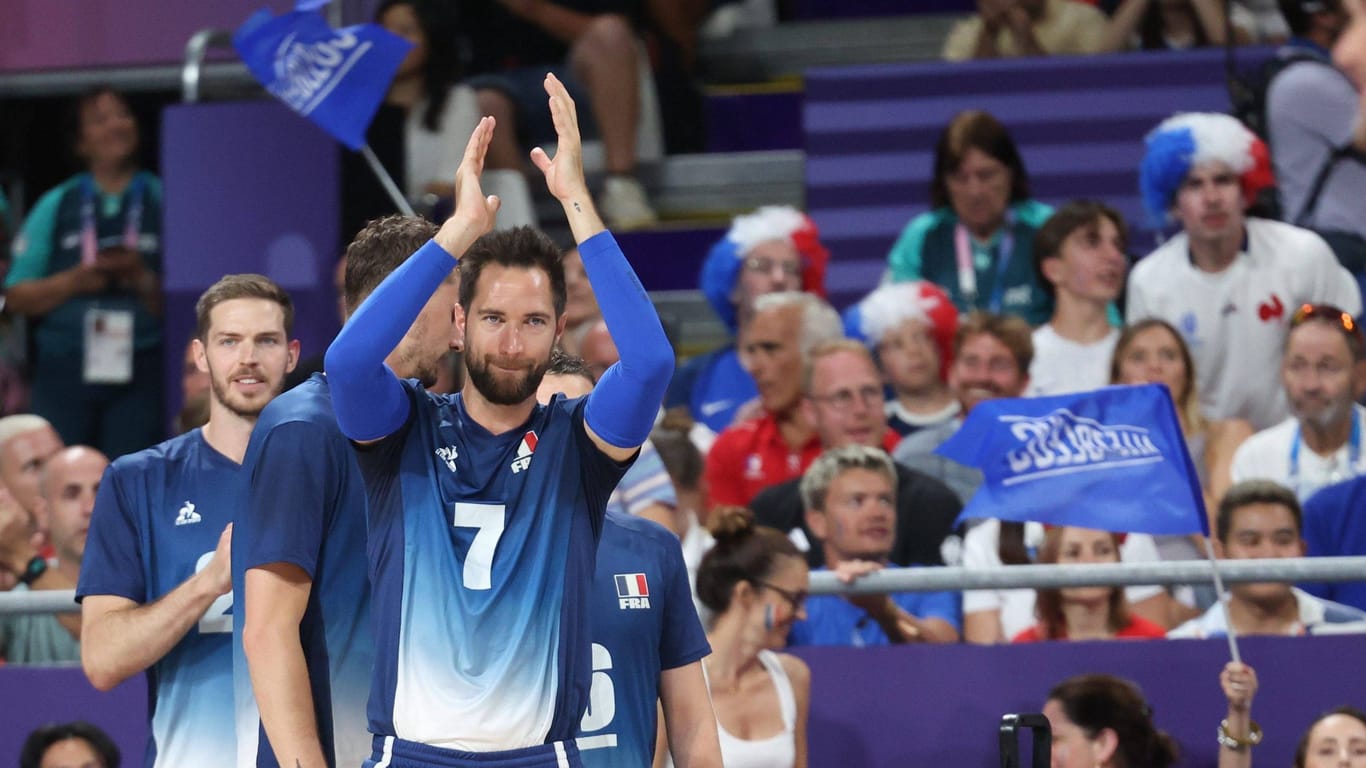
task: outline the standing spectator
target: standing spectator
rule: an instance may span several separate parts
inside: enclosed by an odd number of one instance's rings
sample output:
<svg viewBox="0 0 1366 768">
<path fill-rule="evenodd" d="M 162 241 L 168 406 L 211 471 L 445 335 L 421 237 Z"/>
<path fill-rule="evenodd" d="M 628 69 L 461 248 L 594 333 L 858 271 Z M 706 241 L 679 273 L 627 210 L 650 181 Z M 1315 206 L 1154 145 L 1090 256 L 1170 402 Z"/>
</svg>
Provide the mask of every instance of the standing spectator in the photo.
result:
<svg viewBox="0 0 1366 768">
<path fill-rule="evenodd" d="M 111 738 L 98 727 L 82 720 L 68 723 L 50 725 L 35 730 L 29 734 L 20 753 L 19 768 L 119 768 L 121 763 L 120 752 Z"/>
<path fill-rule="evenodd" d="M 48 419 L 67 444 L 90 444 L 112 458 L 155 444 L 162 436 L 161 226 L 162 190 L 160 179 L 138 168 L 139 127 L 122 94 L 103 85 L 84 94 L 76 104 L 73 148 L 88 168 L 42 196 L 27 219 L 14 248 L 14 262 L 6 279 L 6 309 L 30 319 L 35 355 L 32 378 L 32 411 Z"/>
<path fill-rule="evenodd" d="M 1317 598 L 1285 582 L 1230 584 L 1227 611 L 1220 605 L 1214 605 L 1202 615 L 1172 630 L 1167 637 L 1178 638 L 1218 637 L 1227 634 L 1230 619 L 1238 635 L 1302 635 L 1320 633 L 1366 632 L 1366 611 Z M 1225 559 L 1294 558 L 1305 556 L 1305 546 L 1301 536 L 1303 518 L 1299 502 L 1288 489 L 1268 480 L 1252 480 L 1233 485 L 1219 505 L 1214 546 L 1217 557 Z"/>
<path fill-rule="evenodd" d="M 507 2 L 461 0 L 458 4 L 470 55 L 467 84 L 476 90 L 479 113 L 493 116 L 500 127 L 488 151 L 488 170 L 521 170 L 526 162 L 522 147 L 542 145 L 556 140 L 555 129 L 544 106 L 541 82 L 548 70 L 564 82 L 581 109 L 580 120 L 590 134 L 595 128 L 603 143 L 607 176 L 597 202 L 608 225 L 618 231 L 652 225 L 657 217 L 636 174 L 638 125 L 640 118 L 640 48 L 628 17 L 632 5 L 620 0 L 518 0 Z"/>
<path fill-rule="evenodd" d="M 1161 638 L 1166 634 L 1163 627 L 1131 613 L 1122 587 L 1099 586 L 1052 589 L 1038 589 L 1035 604 L 1038 623 L 1014 636 L 1013 642 L 1035 642 L 1043 640 L 1087 640 L 1129 638 Z M 1121 536 L 1110 532 L 1069 526 L 1047 529 L 1039 557 L 1040 564 L 1118 563 Z"/>
<path fill-rule="evenodd" d="M 910 220 L 888 255 L 891 282 L 921 279 L 932 281 L 947 291 L 962 314 L 978 309 L 1020 316 L 1033 326 L 1045 322 L 1051 313 L 1051 301 L 1039 282 L 1031 254 L 1036 231 L 1052 213 L 1051 207 L 1030 198 L 1029 179 L 1017 147 L 1004 126 L 993 116 L 983 111 L 966 111 L 955 116 L 941 133 L 936 148 L 930 194 L 933 209 Z M 1095 9 L 1065 0 L 1049 0 L 1095 14 Z"/>
<path fill-rule="evenodd" d="M 1246 418 L 1258 429 L 1269 427 L 1287 416 L 1283 392 L 1271 372 L 1279 369 L 1290 316 L 1303 303 L 1327 302 L 1354 314 L 1361 312 L 1361 295 L 1353 277 L 1339 265 L 1321 236 L 1280 222 L 1246 216 L 1245 206 L 1271 179 L 1263 144 L 1234 118 L 1224 114 L 1186 113 L 1164 120 L 1149 136 L 1139 175 L 1146 209 L 1156 221 L 1172 216 L 1183 230 L 1137 264 L 1129 277 L 1127 315 L 1130 322 L 1152 316 L 1164 319 L 1180 330 L 1194 355 L 1203 415 L 1211 419 Z"/>
<path fill-rule="evenodd" d="M 824 562 L 821 570 L 831 570 L 847 584 L 887 566 L 897 527 L 896 475 L 891 459 L 881 450 L 856 443 L 824 452 L 801 478 L 801 494 L 808 527 L 823 546 Z M 788 636 L 789 645 L 832 645 L 865 646 L 916 642 L 957 643 L 961 621 L 958 592 L 907 592 L 892 594 L 852 595 L 824 595 L 808 598 L 805 617 L 794 623 Z"/>
<path fill-rule="evenodd" d="M 1344 29 L 1348 18 L 1340 0 L 1280 0 L 1280 6 L 1294 36 L 1276 54 L 1279 60 L 1291 62 L 1272 77 L 1266 92 L 1266 126 L 1285 220 L 1317 231 L 1332 247 L 1340 262 L 1357 276 L 1366 271 L 1366 217 L 1361 216 L 1361 200 L 1366 197 L 1366 122 L 1362 122 L 1354 87 L 1344 72 L 1333 65 L 1329 51 Z"/>
<path fill-rule="evenodd" d="M 55 554 L 55 563 L 26 571 L 15 591 L 71 590 L 77 586 L 88 529 L 97 491 L 108 460 L 96 450 L 80 445 L 63 450 L 50 459 L 43 471 L 41 487 L 41 503 L 50 522 L 49 533 Z M 80 661 L 81 617 L 76 614 L 19 614 L 0 617 L 0 658 L 15 664 L 68 664 Z"/>
<path fill-rule="evenodd" d="M 665 409 L 686 409 L 692 420 L 718 434 L 734 423 L 738 409 L 758 396 L 754 380 L 742 365 L 737 345 L 748 329 L 755 312 L 754 302 L 759 296 L 770 293 L 804 291 L 824 298 L 824 275 L 830 253 L 820 244 L 815 224 L 801 212 L 788 206 L 764 206 L 752 213 L 735 217 L 727 234 L 710 249 L 702 268 L 699 285 L 709 304 L 737 341 L 696 357 L 679 368 L 664 402 Z"/>
<path fill-rule="evenodd" d="M 1303 502 L 1321 488 L 1349 479 L 1366 471 L 1366 458 L 1362 457 L 1366 426 L 1366 408 L 1354 402 L 1366 383 L 1366 338 L 1353 318 L 1340 309 L 1326 305 L 1306 305 L 1296 310 L 1292 317 L 1280 372 L 1292 416 L 1279 424 L 1252 435 L 1236 450 L 1230 473 L 1234 482 L 1258 478 L 1271 480 L 1290 489 Z"/>
<path fill-rule="evenodd" d="M 946 40 L 943 49 L 943 58 L 952 61 L 1008 57 L 1095 53 L 1100 51 L 1106 34 L 1106 18 L 1096 7 L 1068 0 L 977 0 L 978 14 L 957 23 Z"/>
<path fill-rule="evenodd" d="M 802 407 L 802 376 L 813 349 L 822 342 L 842 337 L 840 316 L 824 301 L 807 293 L 787 292 L 761 295 L 755 302 L 755 316 L 740 343 L 747 370 L 757 384 L 762 415 L 730 426 L 718 436 L 707 456 L 705 473 L 710 505 L 746 505 L 764 488 L 798 477 L 820 452 L 820 439 Z"/>
<path fill-rule="evenodd" d="M 1127 236 L 1123 218 L 1114 210 L 1096 201 L 1074 201 L 1060 208 L 1040 229 L 1035 238 L 1034 255 L 1044 290 L 1054 298 L 1055 308 L 1051 319 L 1032 333 L 1034 355 L 1031 361 L 1028 396 L 1052 395 L 1097 389 L 1109 383 L 1109 365 L 1120 331 L 1109 324 L 1109 307 L 1123 289 L 1127 266 Z"/>
<path fill-rule="evenodd" d="M 903 437 L 922 429 L 947 422 L 957 416 L 961 407 L 946 384 L 952 358 L 954 338 L 958 328 L 958 312 L 942 289 L 926 280 L 882 285 L 845 314 L 846 334 L 852 338 L 862 339 L 871 347 L 882 376 L 893 395 L 884 405 L 888 426 Z"/>
<path fill-rule="evenodd" d="M 888 427 L 884 413 L 878 406 L 882 399 L 879 375 L 866 348 L 853 340 L 835 340 L 816 346 L 804 374 L 804 408 L 819 437 L 822 456 L 836 449 L 858 444 L 885 454 L 898 438 Z M 889 561 L 898 565 L 943 565 L 941 550 L 950 537 L 962 504 L 952 490 L 940 481 L 899 464 L 889 463 L 894 472 L 895 494 L 893 540 L 887 553 Z M 806 542 L 808 563 L 814 568 L 826 565 L 829 557 L 822 549 L 821 538 L 809 527 L 809 509 L 804 505 L 798 477 L 762 490 L 750 503 L 759 523 L 790 533 L 799 546 Z"/>
<path fill-rule="evenodd" d="M 1185 50 L 1193 48 L 1224 45 L 1226 38 L 1224 3 L 1219 0 L 1122 0 L 1115 9 L 1108 25 L 1101 51 L 1110 52 L 1132 49 L 1143 50 Z M 1255 25 L 1255 21 L 1243 7 L 1231 2 L 1235 42 L 1246 43 L 1251 38 L 1246 29 Z"/>
</svg>

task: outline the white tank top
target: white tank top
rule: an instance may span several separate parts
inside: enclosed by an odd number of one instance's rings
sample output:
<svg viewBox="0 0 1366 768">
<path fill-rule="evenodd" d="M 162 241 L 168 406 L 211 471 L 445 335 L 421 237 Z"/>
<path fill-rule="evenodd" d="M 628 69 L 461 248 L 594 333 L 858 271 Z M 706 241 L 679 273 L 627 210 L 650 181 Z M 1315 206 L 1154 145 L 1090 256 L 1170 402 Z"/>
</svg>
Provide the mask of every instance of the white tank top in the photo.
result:
<svg viewBox="0 0 1366 768">
<path fill-rule="evenodd" d="M 758 655 L 759 660 L 772 678 L 779 700 L 783 730 L 774 736 L 759 740 L 745 740 L 732 735 L 718 722 L 718 733 L 723 764 L 728 768 L 791 768 L 795 763 L 795 737 L 796 703 L 790 680 L 777 655 L 770 650 L 761 650 Z M 705 663 L 703 669 L 705 677 Z"/>
</svg>

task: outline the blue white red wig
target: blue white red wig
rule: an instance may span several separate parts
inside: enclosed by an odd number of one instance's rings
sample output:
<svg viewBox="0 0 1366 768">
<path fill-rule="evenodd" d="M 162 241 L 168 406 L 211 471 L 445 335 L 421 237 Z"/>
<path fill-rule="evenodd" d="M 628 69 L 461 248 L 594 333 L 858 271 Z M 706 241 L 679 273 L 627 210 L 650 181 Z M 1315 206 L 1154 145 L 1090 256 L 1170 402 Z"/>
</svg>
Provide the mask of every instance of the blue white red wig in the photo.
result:
<svg viewBox="0 0 1366 768">
<path fill-rule="evenodd" d="M 802 291 L 825 298 L 825 274 L 830 252 L 820 243 L 817 227 L 805 214 L 789 206 L 764 206 L 751 213 L 736 217 L 726 235 L 711 248 L 704 262 L 700 278 L 700 287 L 709 303 L 732 333 L 738 331 L 734 291 L 746 254 L 758 244 L 774 240 L 791 241 L 802 258 Z"/>
<path fill-rule="evenodd" d="M 1262 189 L 1275 183 L 1268 151 L 1264 142 L 1233 116 L 1217 113 L 1180 113 L 1165 120 L 1146 136 L 1146 151 L 1140 166 L 1140 186 L 1146 212 L 1156 225 L 1166 224 L 1177 192 L 1193 168 L 1212 162 L 1222 162 L 1239 175 L 1246 204 L 1250 204 Z"/>
<path fill-rule="evenodd" d="M 875 350 L 886 334 L 908 321 L 917 321 L 926 325 L 938 353 L 940 379 L 946 381 L 948 369 L 952 361 L 954 341 L 958 326 L 959 312 L 946 292 L 934 283 L 926 281 L 910 281 L 883 285 L 846 310 L 843 316 L 846 336 L 860 341 Z"/>
</svg>

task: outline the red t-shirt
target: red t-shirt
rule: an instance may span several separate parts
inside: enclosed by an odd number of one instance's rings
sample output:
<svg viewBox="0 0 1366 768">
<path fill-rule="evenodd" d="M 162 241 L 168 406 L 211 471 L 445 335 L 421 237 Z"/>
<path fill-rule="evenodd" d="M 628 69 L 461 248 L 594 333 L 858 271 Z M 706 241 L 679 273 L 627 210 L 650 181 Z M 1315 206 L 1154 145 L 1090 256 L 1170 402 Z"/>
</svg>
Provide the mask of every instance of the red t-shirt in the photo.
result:
<svg viewBox="0 0 1366 768">
<path fill-rule="evenodd" d="M 1156 623 L 1135 615 L 1131 615 L 1129 622 L 1117 632 L 1114 639 L 1158 639 L 1166 637 L 1166 630 Z M 1036 624 L 1017 634 L 1013 639 L 1012 643 L 1020 643 L 1039 642 L 1044 640 L 1041 626 Z M 1062 635 L 1054 640 L 1068 640 L 1064 629 Z"/>
</svg>

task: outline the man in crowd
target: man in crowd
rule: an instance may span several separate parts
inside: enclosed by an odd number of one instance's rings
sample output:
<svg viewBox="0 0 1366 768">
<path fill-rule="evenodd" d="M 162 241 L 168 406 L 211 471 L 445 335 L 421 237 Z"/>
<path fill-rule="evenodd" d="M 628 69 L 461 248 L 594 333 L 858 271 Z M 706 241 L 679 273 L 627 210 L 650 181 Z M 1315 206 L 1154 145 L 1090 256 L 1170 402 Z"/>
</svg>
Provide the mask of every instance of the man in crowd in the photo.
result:
<svg viewBox="0 0 1366 768">
<path fill-rule="evenodd" d="M 1146 210 L 1158 222 L 1173 217 L 1183 230 L 1137 264 L 1128 281 L 1127 317 L 1130 322 L 1152 316 L 1164 319 L 1182 332 L 1194 358 L 1202 410 L 1208 419 L 1245 418 L 1257 429 L 1269 428 L 1287 416 L 1283 391 L 1274 377 L 1254 373 L 1279 370 L 1289 320 L 1298 307 L 1307 303 L 1330 303 L 1354 315 L 1361 312 L 1361 297 L 1355 279 L 1340 266 L 1321 236 L 1282 222 L 1246 216 L 1245 205 L 1271 178 L 1260 141 L 1231 116 L 1211 113 L 1184 113 L 1165 120 L 1149 136 L 1139 176 Z"/>
<path fill-rule="evenodd" d="M 294 308 L 288 295 L 275 282 L 258 275 L 228 275 L 207 289 L 196 304 L 198 364 L 211 376 L 210 418 L 203 427 L 113 462 L 99 488 L 76 594 L 82 605 L 82 665 L 93 686 L 106 691 L 138 672 L 148 671 L 151 724 L 146 763 L 157 767 L 231 764 L 234 753 L 232 658 L 231 527 L 243 482 L 240 463 L 260 412 L 283 388 L 285 376 L 298 360 L 299 343 L 290 339 Z"/>
<path fill-rule="evenodd" d="M 894 539 L 896 508 L 895 488 L 896 474 L 891 459 L 880 448 L 852 443 L 823 453 L 801 478 L 801 494 L 809 529 L 824 546 L 825 568 L 835 572 L 846 584 L 887 565 Z M 958 592 L 913 592 L 890 594 L 809 597 L 806 602 L 806 618 L 795 623 L 789 635 L 789 645 L 842 645 L 863 646 L 913 642 L 957 643 L 961 622 Z"/>
<path fill-rule="evenodd" d="M 46 461 L 64 448 L 63 442 L 49 422 L 41 416 L 30 414 L 20 414 L 0 418 L 0 480 L 29 515 L 36 530 L 45 532 L 46 524 L 39 501 L 41 473 Z"/>
<path fill-rule="evenodd" d="M 1093 6 L 1068 0 L 978 0 L 978 14 L 955 24 L 944 44 L 943 57 L 950 61 L 1058 54 L 1088 54 L 1100 51 L 1107 27 L 1106 16 Z"/>
<path fill-rule="evenodd" d="M 841 339 L 822 343 L 812 350 L 804 376 L 804 399 L 802 406 L 819 439 L 822 453 L 853 444 L 884 451 L 898 440 L 885 419 L 881 378 L 868 350 L 857 341 Z M 895 516 L 894 539 L 887 558 L 896 565 L 942 565 L 941 545 L 950 534 L 963 505 L 951 489 L 934 478 L 895 463 Z M 807 555 L 811 567 L 825 566 L 827 559 L 819 540 L 808 526 L 799 488 L 799 478 L 765 488 L 750 502 L 757 522 L 797 535 L 808 544 Z"/>
<path fill-rule="evenodd" d="M 1225 495 L 1219 505 L 1214 546 L 1217 556 L 1226 559 L 1295 558 L 1305 556 L 1305 546 L 1301 537 L 1302 517 L 1300 504 L 1291 491 L 1271 481 L 1252 480 L 1235 484 Z M 1317 598 L 1285 582 L 1231 584 L 1227 615 L 1238 635 L 1301 635 L 1322 632 L 1366 631 L 1366 612 L 1348 606 Z M 1227 634 L 1228 626 L 1223 606 L 1216 604 L 1200 616 L 1170 631 L 1167 637 L 1182 638 L 1216 637 Z"/>
<path fill-rule="evenodd" d="M 1319 489 L 1348 479 L 1366 470 L 1366 458 L 1362 458 L 1363 430 L 1366 426 L 1366 409 L 1355 402 L 1366 384 L 1366 340 L 1354 318 L 1337 308 L 1326 305 L 1307 305 L 1296 310 L 1292 316 L 1280 373 L 1292 416 L 1281 423 L 1252 435 L 1235 451 L 1230 474 L 1234 482 L 1256 478 L 1267 479 L 1291 489 L 1302 502 Z"/>
</svg>

